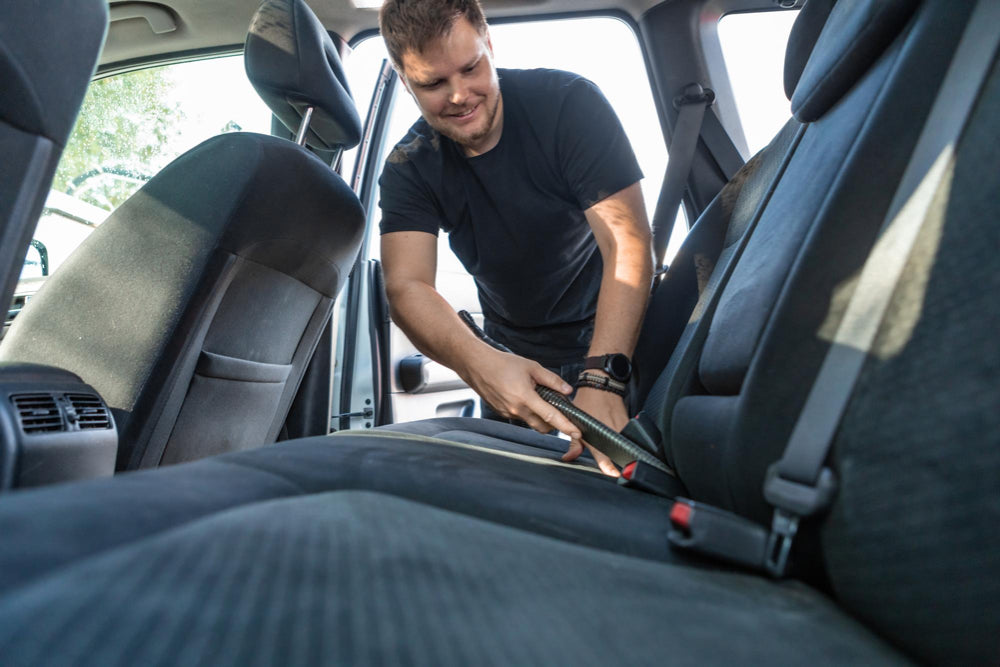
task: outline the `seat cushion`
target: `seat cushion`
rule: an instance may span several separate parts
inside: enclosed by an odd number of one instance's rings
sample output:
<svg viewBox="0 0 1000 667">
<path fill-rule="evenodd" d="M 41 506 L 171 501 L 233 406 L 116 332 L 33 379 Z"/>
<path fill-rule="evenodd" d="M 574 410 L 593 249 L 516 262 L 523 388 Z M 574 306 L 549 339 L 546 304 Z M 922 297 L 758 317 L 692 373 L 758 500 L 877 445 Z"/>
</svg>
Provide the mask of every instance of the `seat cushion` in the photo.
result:
<svg viewBox="0 0 1000 667">
<path fill-rule="evenodd" d="M 666 539 L 670 503 L 665 499 L 621 486 L 592 467 L 545 458 L 413 435 L 373 431 L 292 441 L 156 470 L 123 474 L 107 480 L 97 480 L 15 493 L 0 503 L 0 535 L 17 548 L 0 548 L 0 593 L 69 564 L 225 510 L 267 500 L 337 490 L 362 489 L 389 494 L 576 543 L 658 561 L 673 558 Z"/>
<path fill-rule="evenodd" d="M 29 665 L 57 660 L 70 664 L 438 664 L 656 664 L 811 663 L 899 664 L 905 660 L 819 594 L 795 583 L 780 584 L 745 574 L 655 563 L 573 545 L 385 495 L 363 492 L 337 492 L 258 503 L 213 515 L 62 568 L 0 598 L 0 651 L 8 665 Z"/>
<path fill-rule="evenodd" d="M 558 459 L 567 451 L 569 441 L 555 436 L 542 434 L 530 429 L 493 420 L 476 418 L 444 417 L 387 425 L 378 430 L 426 436 L 457 442 L 482 445 L 499 450 L 549 458 Z"/>
</svg>

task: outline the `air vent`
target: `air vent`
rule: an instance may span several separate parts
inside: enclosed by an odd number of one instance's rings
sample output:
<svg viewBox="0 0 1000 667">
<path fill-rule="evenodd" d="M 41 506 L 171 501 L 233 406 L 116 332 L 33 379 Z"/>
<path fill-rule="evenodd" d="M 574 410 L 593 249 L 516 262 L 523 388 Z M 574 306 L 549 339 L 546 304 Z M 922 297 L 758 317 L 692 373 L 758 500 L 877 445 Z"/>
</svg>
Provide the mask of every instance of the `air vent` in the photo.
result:
<svg viewBox="0 0 1000 667">
<path fill-rule="evenodd" d="M 52 394 L 18 394 L 10 397 L 18 414 L 22 429 L 25 434 L 32 434 L 48 432 L 56 432 L 65 430 L 65 424 Z"/>
<path fill-rule="evenodd" d="M 91 394 L 66 394 L 66 397 L 70 402 L 76 412 L 79 429 L 107 429 L 111 427 L 111 422 L 109 412 L 102 400 L 98 396 Z"/>
</svg>

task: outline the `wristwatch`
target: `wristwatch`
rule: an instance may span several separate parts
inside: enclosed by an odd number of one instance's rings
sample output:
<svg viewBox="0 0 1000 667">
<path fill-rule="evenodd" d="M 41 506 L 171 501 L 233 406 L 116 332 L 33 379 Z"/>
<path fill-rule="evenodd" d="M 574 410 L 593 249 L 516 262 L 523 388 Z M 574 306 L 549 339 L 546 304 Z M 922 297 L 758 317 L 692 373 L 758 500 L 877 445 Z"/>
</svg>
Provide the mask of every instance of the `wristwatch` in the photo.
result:
<svg viewBox="0 0 1000 667">
<path fill-rule="evenodd" d="M 584 370 L 601 370 L 605 372 L 613 379 L 619 382 L 626 382 L 630 379 L 632 372 L 632 365 L 628 356 L 621 353 L 615 353 L 598 356 L 589 357 L 584 360 Z"/>
</svg>

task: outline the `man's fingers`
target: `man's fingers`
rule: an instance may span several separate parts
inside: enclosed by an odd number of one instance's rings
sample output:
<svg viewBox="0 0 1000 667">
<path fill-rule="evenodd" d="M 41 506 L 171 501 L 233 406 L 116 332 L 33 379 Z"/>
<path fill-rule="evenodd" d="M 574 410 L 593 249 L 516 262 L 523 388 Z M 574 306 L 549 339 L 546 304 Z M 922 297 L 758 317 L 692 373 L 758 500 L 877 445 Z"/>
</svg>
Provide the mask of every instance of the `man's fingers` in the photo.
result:
<svg viewBox="0 0 1000 667">
<path fill-rule="evenodd" d="M 539 365 L 531 368 L 531 376 L 537 384 L 540 384 L 567 395 L 573 392 L 573 388 L 558 375 Z"/>
<path fill-rule="evenodd" d="M 620 472 L 613 462 L 605 455 L 597 450 L 592 445 L 586 445 L 602 472 L 606 475 L 617 478 L 621 476 Z"/>
<path fill-rule="evenodd" d="M 550 427 L 554 428 L 568 435 L 573 439 L 579 439 L 581 435 L 579 428 L 576 426 L 555 407 L 540 397 L 536 398 L 529 407 Z M 549 431 L 547 427 L 543 432 Z"/>
<path fill-rule="evenodd" d="M 569 462 L 578 458 L 584 452 L 584 447 L 579 439 L 572 439 L 566 453 L 561 457 L 563 461 Z"/>
</svg>

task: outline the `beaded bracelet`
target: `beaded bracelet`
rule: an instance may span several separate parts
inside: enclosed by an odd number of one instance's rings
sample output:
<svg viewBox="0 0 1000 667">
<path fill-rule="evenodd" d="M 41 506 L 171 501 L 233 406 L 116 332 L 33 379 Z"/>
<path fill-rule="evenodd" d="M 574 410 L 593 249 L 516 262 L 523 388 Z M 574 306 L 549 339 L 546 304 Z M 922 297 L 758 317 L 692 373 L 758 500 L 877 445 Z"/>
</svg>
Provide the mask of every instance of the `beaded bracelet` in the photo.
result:
<svg viewBox="0 0 1000 667">
<path fill-rule="evenodd" d="M 606 376 L 589 373 L 584 371 L 579 374 L 576 384 L 576 388 L 586 387 L 606 391 L 624 397 L 626 393 L 626 385 L 611 378 Z"/>
</svg>

